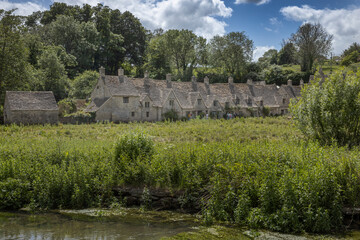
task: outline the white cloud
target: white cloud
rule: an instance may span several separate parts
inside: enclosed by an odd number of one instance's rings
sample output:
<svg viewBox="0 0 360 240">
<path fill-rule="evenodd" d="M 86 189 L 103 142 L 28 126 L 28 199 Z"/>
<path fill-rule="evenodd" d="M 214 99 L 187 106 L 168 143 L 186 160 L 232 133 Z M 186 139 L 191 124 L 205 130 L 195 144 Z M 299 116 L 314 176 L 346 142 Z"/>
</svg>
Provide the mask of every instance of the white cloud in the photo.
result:
<svg viewBox="0 0 360 240">
<path fill-rule="evenodd" d="M 275 49 L 275 47 L 273 46 L 257 46 L 254 51 L 253 54 L 253 61 L 256 62 L 257 62 L 260 57 L 262 57 L 265 52 L 271 49 Z"/>
<path fill-rule="evenodd" d="M 0 8 L 6 10 L 18 9 L 13 13 L 17 15 L 26 16 L 31 14 L 34 12 L 38 11 L 42 11 L 46 9 L 46 8 L 42 6 L 32 2 L 17 3 L 7 2 L 9 1 L 0 0 Z"/>
<path fill-rule="evenodd" d="M 265 4 L 270 2 L 272 0 L 235 0 L 235 4 L 240 4 L 251 3 L 255 3 L 256 5 L 260 5 Z"/>
<path fill-rule="evenodd" d="M 216 35 L 222 35 L 226 33 L 225 28 L 227 25 L 224 21 L 217 19 L 230 17 L 232 13 L 232 9 L 226 6 L 223 0 L 163 0 L 159 1 L 153 0 L 100 0 L 56 0 L 58 1 L 73 5 L 81 5 L 86 3 L 95 6 L 100 2 L 114 9 L 117 8 L 123 12 L 127 10 L 134 14 L 137 18 L 138 17 L 146 28 L 153 30 L 157 28 L 170 29 L 188 29 L 192 30 L 197 34 L 206 38 L 210 38 Z"/>
<path fill-rule="evenodd" d="M 328 33 L 332 34 L 334 37 L 333 48 L 336 54 L 340 54 L 352 43 L 360 40 L 360 28 L 358 27 L 360 24 L 360 8 L 346 9 L 337 9 L 333 10 L 329 9 L 315 9 L 307 5 L 305 5 L 300 7 L 296 6 L 290 6 L 282 8 L 280 11 L 285 17 L 291 20 L 302 22 L 319 23 L 326 29 Z"/>
</svg>

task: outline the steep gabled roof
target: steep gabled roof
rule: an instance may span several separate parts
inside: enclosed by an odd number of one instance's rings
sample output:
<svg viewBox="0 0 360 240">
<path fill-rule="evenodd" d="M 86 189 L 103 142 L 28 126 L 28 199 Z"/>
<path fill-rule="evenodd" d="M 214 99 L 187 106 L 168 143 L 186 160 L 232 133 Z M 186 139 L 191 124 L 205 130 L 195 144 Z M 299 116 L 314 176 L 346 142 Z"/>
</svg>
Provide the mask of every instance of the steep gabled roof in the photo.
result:
<svg viewBox="0 0 360 240">
<path fill-rule="evenodd" d="M 140 95 L 132 81 L 127 78 L 126 76 L 122 76 L 124 81 L 120 82 L 119 77 L 120 76 L 112 76 L 106 75 L 105 78 L 105 85 L 109 90 L 112 96 L 138 96 Z"/>
<path fill-rule="evenodd" d="M 49 91 L 37 91 L 33 92 L 27 91 L 6 91 L 6 97 L 10 110 L 53 110 L 57 112 L 58 108 L 53 92 Z"/>
</svg>

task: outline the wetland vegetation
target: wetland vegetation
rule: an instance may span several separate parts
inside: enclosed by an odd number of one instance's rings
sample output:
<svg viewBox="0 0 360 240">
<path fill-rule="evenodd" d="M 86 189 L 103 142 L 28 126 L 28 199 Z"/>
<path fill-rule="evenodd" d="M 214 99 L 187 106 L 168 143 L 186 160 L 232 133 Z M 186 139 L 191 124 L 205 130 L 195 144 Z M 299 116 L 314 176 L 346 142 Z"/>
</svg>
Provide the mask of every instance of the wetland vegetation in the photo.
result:
<svg viewBox="0 0 360 240">
<path fill-rule="evenodd" d="M 353 147 L 350 151 L 347 147 L 323 146 L 305 139 L 288 118 L 239 118 L 231 120 L 194 120 L 186 122 L 169 122 L 147 123 L 40 126 L 0 126 L 0 200 L 1 210 L 15 210 L 25 207 L 35 210 L 66 209 L 81 209 L 93 207 L 126 206 L 126 197 L 116 194 L 115 188 L 126 187 L 143 189 L 140 204 L 143 209 L 152 209 L 153 203 L 152 192 L 163 189 L 176 195 L 179 205 L 179 210 L 190 211 L 195 209 L 204 223 L 223 222 L 254 228 L 264 228 L 276 231 L 293 232 L 334 233 L 344 231 L 351 222 L 344 220 L 343 207 L 354 208 L 359 207 L 360 180 L 359 171 L 359 148 Z"/>
</svg>

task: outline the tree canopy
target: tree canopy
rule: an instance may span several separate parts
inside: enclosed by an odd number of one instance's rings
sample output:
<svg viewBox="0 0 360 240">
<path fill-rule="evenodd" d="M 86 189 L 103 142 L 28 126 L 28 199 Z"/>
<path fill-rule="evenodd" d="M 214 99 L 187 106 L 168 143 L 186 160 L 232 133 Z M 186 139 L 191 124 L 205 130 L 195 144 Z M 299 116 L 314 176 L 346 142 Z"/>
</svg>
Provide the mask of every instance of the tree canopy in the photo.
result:
<svg viewBox="0 0 360 240">
<path fill-rule="evenodd" d="M 301 66 L 301 70 L 305 72 L 309 72 L 312 70 L 314 63 L 316 59 L 327 55 L 331 48 L 332 44 L 333 36 L 327 33 L 325 29 L 319 24 L 307 23 L 299 27 L 298 31 L 292 35 L 291 40 L 298 49 L 299 58 Z"/>
</svg>

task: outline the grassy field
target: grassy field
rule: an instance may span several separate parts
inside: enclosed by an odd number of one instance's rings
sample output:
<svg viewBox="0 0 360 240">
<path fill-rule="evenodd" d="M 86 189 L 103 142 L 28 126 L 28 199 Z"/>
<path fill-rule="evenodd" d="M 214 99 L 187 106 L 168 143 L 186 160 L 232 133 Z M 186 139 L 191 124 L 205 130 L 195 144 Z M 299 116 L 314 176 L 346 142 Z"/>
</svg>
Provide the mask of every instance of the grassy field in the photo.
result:
<svg viewBox="0 0 360 240">
<path fill-rule="evenodd" d="M 342 209 L 346 207 L 360 207 L 360 190 L 359 149 L 350 150 L 336 147 L 323 147 L 315 143 L 306 141 L 288 118 L 247 118 L 249 119 L 217 120 L 194 120 L 187 122 L 169 122 L 147 123 L 40 126 L 0 126 L 0 209 L 18 209 L 22 207 L 29 207 L 35 209 L 83 208 L 109 205 L 118 201 L 113 194 L 113 188 L 117 186 L 130 186 L 176 190 L 182 190 L 184 194 L 179 201 L 187 208 L 200 203 L 202 216 L 205 222 L 211 224 L 214 220 L 286 232 L 323 232 L 340 231 L 344 229 Z M 121 153 L 115 157 L 115 148 L 124 143 L 124 136 L 133 136 L 134 132 L 144 134 L 153 148 L 152 154 L 129 157 Z M 135 141 L 125 147 L 132 151 L 142 145 Z"/>
</svg>

